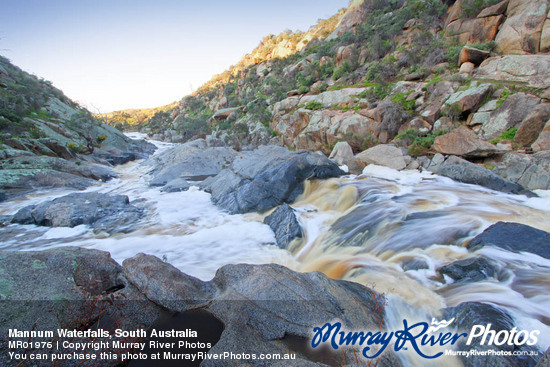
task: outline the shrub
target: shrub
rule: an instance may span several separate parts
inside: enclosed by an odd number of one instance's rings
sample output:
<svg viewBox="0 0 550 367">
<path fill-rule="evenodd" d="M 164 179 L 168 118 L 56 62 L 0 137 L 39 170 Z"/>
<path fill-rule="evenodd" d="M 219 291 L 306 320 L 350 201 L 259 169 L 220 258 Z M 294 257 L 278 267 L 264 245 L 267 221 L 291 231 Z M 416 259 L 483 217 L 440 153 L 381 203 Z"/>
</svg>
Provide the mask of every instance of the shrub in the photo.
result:
<svg viewBox="0 0 550 367">
<path fill-rule="evenodd" d="M 298 90 L 299 95 L 300 94 L 304 94 L 309 92 L 309 88 L 306 86 L 300 86 Z"/>
<path fill-rule="evenodd" d="M 505 140 L 513 140 L 517 132 L 517 128 L 510 128 L 510 129 L 506 131 L 500 135 L 500 139 Z"/>
<path fill-rule="evenodd" d="M 323 104 L 321 102 L 312 100 L 314 101 L 309 101 L 305 106 L 306 109 L 313 110 L 319 110 L 323 108 Z"/>
<path fill-rule="evenodd" d="M 105 136 L 107 135 L 101 135 L 97 137 L 96 140 L 98 144 L 100 144 L 104 141 L 105 141 L 107 137 Z"/>
<path fill-rule="evenodd" d="M 415 108 L 416 102 L 413 98 L 412 100 L 407 100 L 407 96 L 411 93 L 404 94 L 406 93 L 397 93 L 390 98 L 392 102 L 397 105 L 401 106 L 404 110 L 411 114 L 413 113 Z"/>
<path fill-rule="evenodd" d="M 332 76 L 332 77 L 333 80 L 337 80 L 346 75 L 351 71 L 351 67 L 349 63 L 348 62 L 344 62 L 342 65 L 334 69 Z"/>
</svg>

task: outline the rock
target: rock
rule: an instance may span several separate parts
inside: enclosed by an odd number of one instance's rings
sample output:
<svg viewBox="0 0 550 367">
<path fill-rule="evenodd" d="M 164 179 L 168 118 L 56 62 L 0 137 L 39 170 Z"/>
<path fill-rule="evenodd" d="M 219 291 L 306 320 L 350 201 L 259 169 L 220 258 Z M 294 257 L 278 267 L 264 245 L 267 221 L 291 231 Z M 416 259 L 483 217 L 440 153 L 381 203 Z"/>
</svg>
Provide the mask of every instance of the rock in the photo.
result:
<svg viewBox="0 0 550 367">
<path fill-rule="evenodd" d="M 329 157 L 329 158 L 335 162 L 339 165 L 343 165 L 350 161 L 354 159 L 353 151 L 350 145 L 346 142 L 338 142 L 334 147 Z"/>
<path fill-rule="evenodd" d="M 420 259 L 412 259 L 405 261 L 402 265 L 403 271 L 419 270 L 424 269 L 428 269 L 429 265 L 424 260 Z"/>
<path fill-rule="evenodd" d="M 102 230 L 110 233 L 129 232 L 133 226 L 143 215 L 143 210 L 130 204 L 127 195 L 113 195 L 91 192 L 89 193 L 74 193 L 39 204 L 25 207 L 18 211 L 13 218 L 12 222 L 22 224 L 33 224 L 41 226 L 58 227 L 74 227 L 83 224 L 89 225 L 96 230 Z"/>
<path fill-rule="evenodd" d="M 542 131 L 539 135 L 537 139 L 531 146 L 534 151 L 541 151 L 550 150 L 550 121 L 547 121 Z"/>
<path fill-rule="evenodd" d="M 150 173 L 151 177 L 150 186 L 163 186 L 172 181 L 178 179 L 184 179 L 198 181 L 217 174 L 224 168 L 230 165 L 237 153 L 232 148 L 226 147 L 207 147 L 204 140 L 197 140 L 176 146 L 148 159 L 144 164 L 152 167 Z"/>
<path fill-rule="evenodd" d="M 366 164 L 374 164 L 384 166 L 398 170 L 402 170 L 406 167 L 406 163 L 404 158 L 403 153 L 400 149 L 392 145 L 380 144 L 364 151 L 360 153 L 356 156 L 359 160 Z"/>
<path fill-rule="evenodd" d="M 166 185 L 161 188 L 161 191 L 170 193 L 173 192 L 177 192 L 186 191 L 190 188 L 190 184 L 185 179 L 181 178 L 177 178 L 168 182 Z"/>
<path fill-rule="evenodd" d="M 303 151 L 291 152 L 284 148 L 276 146 L 263 146 L 252 152 L 242 152 L 227 169 L 223 170 L 215 177 L 207 182 L 203 187 L 212 193 L 212 199 L 215 204 L 233 214 L 267 210 L 286 202 L 292 202 L 303 190 L 303 181 L 307 179 L 336 177 L 345 174 L 335 163 L 320 154 Z"/>
<path fill-rule="evenodd" d="M 436 137 L 436 138 L 431 148 L 440 153 L 448 155 L 455 155 L 469 158 L 476 157 L 486 157 L 501 153 L 493 144 L 480 140 L 474 132 L 465 126 L 462 126 L 449 133 Z"/>
<path fill-rule="evenodd" d="M 2 299 L 2 322 L 0 326 L 0 335 L 7 335 L 8 329 L 29 330 L 51 330 L 62 329 L 75 330 L 93 329 L 99 320 L 110 320 L 100 326 L 114 334 L 114 327 L 126 330 L 150 327 L 160 314 L 161 310 L 139 293 L 121 277 L 121 268 L 110 256 L 107 252 L 76 247 L 61 247 L 42 251 L 17 252 L 13 251 L 0 251 L 0 268 L 3 274 L 0 295 Z M 73 353 L 74 350 L 62 349 L 50 351 L 46 348 L 8 348 L 7 341 L 0 341 L 0 364 L 7 367 L 14 364 L 9 360 L 7 351 L 19 353 Z M 91 348 L 85 352 L 98 355 L 107 349 L 100 347 L 99 349 Z M 54 342 L 59 339 L 57 335 L 53 338 L 40 338 L 40 342 Z M 78 338 L 78 342 L 95 342 L 97 338 L 84 338 Z M 119 361 L 111 363 L 104 361 L 100 365 L 118 365 Z M 109 348 L 110 353 L 122 354 L 123 350 L 113 350 Z M 138 341 L 133 338 L 125 338 L 125 341 Z"/>
<path fill-rule="evenodd" d="M 303 238 L 301 227 L 292 208 L 288 204 L 284 203 L 271 214 L 264 219 L 264 223 L 270 227 L 275 234 L 277 245 L 281 248 L 286 249 L 291 242 L 296 238 Z"/>
<path fill-rule="evenodd" d="M 537 364 L 536 367 L 549 367 L 550 365 L 550 348 L 546 350 L 546 351 L 542 357 Z"/>
<path fill-rule="evenodd" d="M 470 184 L 474 184 L 486 187 L 493 190 L 516 194 L 523 194 L 529 196 L 537 196 L 519 185 L 511 182 L 484 168 L 455 156 L 451 156 L 436 169 L 428 168 L 431 171 L 437 174 L 451 178 L 457 181 Z"/>
<path fill-rule="evenodd" d="M 547 2 L 543 0 L 533 0 L 529 1 L 517 0 L 510 0 L 508 5 L 506 21 L 502 25 L 495 40 L 498 46 L 498 51 L 503 54 L 513 54 L 538 53 L 540 49 L 541 35 L 543 26 L 546 19 L 546 15 L 548 11 Z"/>
<path fill-rule="evenodd" d="M 404 133 L 408 130 L 414 130 L 419 134 L 417 135 L 423 136 L 427 135 L 432 129 L 432 125 L 430 124 L 426 121 L 421 118 L 417 117 L 406 123 L 402 125 L 399 129 L 398 133 L 400 134 Z"/>
<path fill-rule="evenodd" d="M 476 325 L 491 325 L 491 329 L 497 333 L 503 330 L 510 331 L 515 327 L 514 320 L 509 314 L 500 308 L 492 305 L 475 302 L 466 302 L 458 305 L 457 307 L 447 308 L 443 310 L 443 318 L 447 320 L 454 319 L 453 325 L 456 325 L 455 331 L 470 331 Z M 494 343 L 489 346 L 487 342 L 481 343 L 481 338 L 475 338 L 471 345 L 465 345 L 466 339 L 461 339 L 457 344 L 457 350 L 467 351 L 473 348 L 478 351 L 498 350 L 507 352 L 502 354 L 498 353 L 482 355 L 473 355 L 469 357 L 463 356 L 460 357 L 465 367 L 483 366 L 514 367 L 533 366 L 536 362 L 532 356 L 525 355 L 526 359 L 521 359 L 511 353 L 528 353 L 537 350 L 533 347 L 525 344 L 521 346 L 509 345 L 505 343 L 499 346 Z"/>
<path fill-rule="evenodd" d="M 497 35 L 500 26 L 506 18 L 502 15 L 496 15 L 487 17 L 468 19 L 458 19 L 449 24 L 446 29 L 446 33 L 447 37 L 457 39 L 459 43 L 481 43 L 494 40 Z"/>
<path fill-rule="evenodd" d="M 346 46 L 342 46 L 338 48 L 336 56 L 336 65 L 339 66 L 347 62 L 352 58 L 354 49 L 354 45 L 350 45 Z"/>
<path fill-rule="evenodd" d="M 485 246 L 493 246 L 517 253 L 522 252 L 527 252 L 535 254 L 550 260 L 550 233 L 523 224 L 504 222 L 498 222 L 485 229 L 482 233 L 476 236 L 466 247 L 473 251 L 477 250 Z"/>
<path fill-rule="evenodd" d="M 443 275 L 446 275 L 452 279 L 457 283 L 475 282 L 495 277 L 497 273 L 498 269 L 496 266 L 484 257 L 474 257 L 456 261 L 455 261 L 438 269 L 438 272 Z"/>
<path fill-rule="evenodd" d="M 497 110 L 493 111 L 488 121 L 482 126 L 481 135 L 482 139 L 490 139 L 499 137 L 503 133 L 511 128 L 518 128 L 523 121 L 541 102 L 540 98 L 522 93 L 516 93 L 508 97 Z"/>
<path fill-rule="evenodd" d="M 475 65 L 479 65 L 486 59 L 491 55 L 489 51 L 482 50 L 469 46 L 464 46 L 461 51 L 459 58 L 459 65 L 469 62 Z"/>
<path fill-rule="evenodd" d="M 504 14 L 508 6 L 508 0 L 504 0 L 499 3 L 496 4 L 485 8 L 477 15 L 477 18 L 482 18 L 491 16 L 500 15 Z"/>
<path fill-rule="evenodd" d="M 468 116 L 467 123 L 468 126 L 476 126 L 481 125 L 487 122 L 490 118 L 491 113 L 489 112 L 476 112 L 478 113 L 471 114 Z"/>
<path fill-rule="evenodd" d="M 0 191 L 0 202 L 6 201 L 7 199 L 7 195 L 5 193 Z"/>
<path fill-rule="evenodd" d="M 459 71 L 460 74 L 466 74 L 468 75 L 472 73 L 472 72 L 475 68 L 475 64 L 467 61 L 461 64 Z"/>
<path fill-rule="evenodd" d="M 215 112 L 213 116 L 214 119 L 220 121 L 225 121 L 232 114 L 242 109 L 242 107 L 233 107 L 229 108 L 221 109 Z"/>
<path fill-rule="evenodd" d="M 322 104 L 324 108 L 329 108 L 335 105 L 346 104 L 352 102 L 357 96 L 369 88 L 354 88 L 344 88 L 339 90 L 329 91 L 324 92 L 317 95 L 307 95 L 300 98 L 299 103 L 305 105 L 309 102 L 313 101 L 318 102 Z"/>
<path fill-rule="evenodd" d="M 491 171 L 497 174 L 530 190 L 534 190 L 541 189 L 546 190 L 550 189 L 550 158 L 544 156 L 538 153 L 534 155 L 530 155 L 515 153 L 508 153 L 503 155 L 501 160 L 494 162 L 488 162 L 496 167 Z"/>
<path fill-rule="evenodd" d="M 220 340 L 209 352 L 222 353 L 237 350 L 241 353 L 276 353 L 280 352 L 297 353 L 297 357 L 307 359 L 292 340 L 305 342 L 310 338 L 313 327 L 324 325 L 328 320 L 339 319 L 346 328 L 352 327 L 364 329 L 379 328 L 384 319 L 383 297 L 368 288 L 352 282 L 332 280 L 320 273 L 297 273 L 279 265 L 227 265 L 219 269 L 212 281 L 204 282 L 184 274 L 171 266 L 152 256 L 140 254 L 123 262 L 124 276 L 149 298 L 174 311 L 182 311 L 200 307 L 222 321 L 225 327 Z M 342 352 L 344 359 L 353 355 L 353 350 L 345 348 Z M 256 365 L 256 361 L 241 360 L 239 364 L 250 363 Z M 205 360 L 201 365 L 214 366 Z M 310 312 L 313 306 L 317 312 Z M 309 365 L 305 362 L 296 365 Z M 384 366 L 392 365 L 385 362 Z"/>
<path fill-rule="evenodd" d="M 448 97 L 445 102 L 443 108 L 446 112 L 452 110 L 453 113 L 459 113 L 463 115 L 466 115 L 470 113 L 475 113 L 482 104 L 493 92 L 493 86 L 490 84 L 481 84 L 481 85 L 470 88 L 464 91 L 460 91 L 453 94 Z"/>
<path fill-rule="evenodd" d="M 539 55 L 510 55 L 491 57 L 485 60 L 479 67 L 476 72 L 476 77 L 500 80 L 510 82 L 524 82 L 533 87 L 542 88 L 547 88 L 550 83 L 550 55 L 537 54 Z"/>
<path fill-rule="evenodd" d="M 514 138 L 514 143 L 524 146 L 529 146 L 536 141 L 543 129 L 545 125 L 550 118 L 550 107 L 544 104 L 539 104 L 541 105 L 536 106 L 534 110 L 522 121 Z"/>
</svg>

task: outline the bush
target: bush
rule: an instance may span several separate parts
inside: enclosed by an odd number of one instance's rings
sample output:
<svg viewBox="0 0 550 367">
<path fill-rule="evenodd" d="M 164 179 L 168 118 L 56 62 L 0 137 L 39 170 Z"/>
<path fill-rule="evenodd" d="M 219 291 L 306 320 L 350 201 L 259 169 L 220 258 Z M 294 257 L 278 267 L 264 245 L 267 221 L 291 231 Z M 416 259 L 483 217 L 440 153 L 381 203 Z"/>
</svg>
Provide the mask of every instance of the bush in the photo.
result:
<svg viewBox="0 0 550 367">
<path fill-rule="evenodd" d="M 305 86 L 300 86 L 298 89 L 298 93 L 300 94 L 304 94 L 309 92 L 309 88 Z"/>
<path fill-rule="evenodd" d="M 415 108 L 416 102 L 414 99 L 410 100 L 407 100 L 407 96 L 411 93 L 406 94 L 404 93 L 397 93 L 389 99 L 397 105 L 401 106 L 404 110 L 411 114 L 413 113 Z"/>
<path fill-rule="evenodd" d="M 107 137 L 105 136 L 107 135 L 101 135 L 97 137 L 96 140 L 98 144 L 100 144 L 104 141 L 105 141 Z"/>
<path fill-rule="evenodd" d="M 500 139 L 505 140 L 512 140 L 514 139 L 517 132 L 517 128 L 512 128 L 508 130 L 500 135 Z"/>
<path fill-rule="evenodd" d="M 332 77 L 333 80 L 337 80 L 346 75 L 351 71 L 351 67 L 349 63 L 348 62 L 344 62 L 342 65 L 334 69 L 332 76 Z"/>
<path fill-rule="evenodd" d="M 305 106 L 306 109 L 313 110 L 319 110 L 323 108 L 323 104 L 321 102 L 315 101 L 309 101 Z"/>
</svg>

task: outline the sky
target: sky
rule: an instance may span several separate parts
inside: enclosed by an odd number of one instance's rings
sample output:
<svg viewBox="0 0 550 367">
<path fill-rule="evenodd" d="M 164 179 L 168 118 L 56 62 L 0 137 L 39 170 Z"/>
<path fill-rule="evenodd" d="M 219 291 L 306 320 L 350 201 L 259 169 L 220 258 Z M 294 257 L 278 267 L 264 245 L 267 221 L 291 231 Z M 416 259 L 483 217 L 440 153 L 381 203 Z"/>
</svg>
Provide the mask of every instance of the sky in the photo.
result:
<svg viewBox="0 0 550 367">
<path fill-rule="evenodd" d="M 50 81 L 72 99 L 96 113 L 132 108 L 149 108 L 169 104 L 192 92 L 214 75 L 222 72 L 238 62 L 244 54 L 251 52 L 267 34 L 277 34 L 286 29 L 305 31 L 320 18 L 328 18 L 347 5 L 349 0 L 257 0 L 211 1 L 167 0 L 147 1 L 133 0 L 0 0 L 0 53 L 22 69 Z"/>
</svg>

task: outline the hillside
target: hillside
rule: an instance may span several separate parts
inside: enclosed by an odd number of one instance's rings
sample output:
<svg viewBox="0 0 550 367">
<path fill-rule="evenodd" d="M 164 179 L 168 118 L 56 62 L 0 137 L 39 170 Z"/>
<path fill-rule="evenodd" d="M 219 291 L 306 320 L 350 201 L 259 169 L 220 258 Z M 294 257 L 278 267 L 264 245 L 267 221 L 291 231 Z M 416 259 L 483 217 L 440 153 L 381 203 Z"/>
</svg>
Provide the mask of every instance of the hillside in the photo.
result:
<svg viewBox="0 0 550 367">
<path fill-rule="evenodd" d="M 4 56 L 0 58 L 0 188 L 9 194 L 23 192 L 42 187 L 68 187 L 83 188 L 92 184 L 96 180 L 106 180 L 116 175 L 110 169 L 111 165 L 125 162 L 140 157 L 144 157 L 155 149 L 151 144 L 129 139 L 118 130 L 94 118 L 91 113 L 66 97 L 63 93 L 49 82 L 27 73 L 11 63 Z"/>
<path fill-rule="evenodd" d="M 214 78 L 191 95 L 184 97 L 174 109 L 162 111 L 135 127 L 157 139 L 174 142 L 183 142 L 201 137 L 219 140 L 238 149 L 272 143 L 281 144 L 293 149 L 321 150 L 328 155 L 339 141 L 348 143 L 355 154 L 379 144 L 391 143 L 402 148 L 409 157 L 422 157 L 410 167 L 422 165 L 436 153 L 457 155 L 483 165 L 506 177 L 512 175 L 514 181 L 535 181 L 539 179 L 508 173 L 509 160 L 520 161 L 518 169 L 524 171 L 532 165 L 546 167 L 545 153 L 519 157 L 506 154 L 543 151 L 550 149 L 545 124 L 549 116 L 547 81 L 550 60 L 549 22 L 546 18 L 548 4 L 544 1 L 463 0 L 442 2 L 438 0 L 380 1 L 352 1 L 346 10 L 302 33 L 289 32 L 264 38 L 260 46 L 238 64 Z M 550 182 L 544 180 L 530 188 L 546 188 Z M 359 169 L 365 161 L 347 164 Z"/>
</svg>

